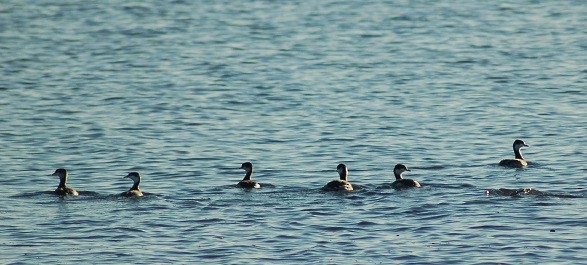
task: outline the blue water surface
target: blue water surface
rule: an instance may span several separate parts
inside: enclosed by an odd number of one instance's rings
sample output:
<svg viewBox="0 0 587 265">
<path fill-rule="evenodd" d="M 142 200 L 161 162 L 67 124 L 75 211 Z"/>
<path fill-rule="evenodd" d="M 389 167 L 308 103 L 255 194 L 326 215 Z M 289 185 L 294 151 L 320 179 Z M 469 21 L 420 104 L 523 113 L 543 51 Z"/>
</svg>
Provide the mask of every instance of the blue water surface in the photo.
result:
<svg viewBox="0 0 587 265">
<path fill-rule="evenodd" d="M 61 1 L 5 0 L 0 6 L 0 264 L 204 264 L 587 264 L 587 155 L 587 6 L 584 1 L 472 1 L 458 0 L 436 1 L 184 1 Z M 405 176 L 422 182 L 422 189 L 399 191 L 380 187 L 393 181 L 392 167 L 400 162 L 412 169 Z M 360 188 L 353 192 L 327 193 L 319 189 L 337 176 L 337 164 L 344 163 L 350 168 L 349 180 Z M 519 137 L 531 146 L 522 151 L 530 164 L 525 170 L 497 167 L 499 160 L 513 157 L 512 142 Z M 81 191 L 80 197 L 61 198 L 51 194 L 59 180 L 48 175 L 61 166 L 69 170 L 69 185 Z M 254 179 L 262 183 L 262 190 L 245 190 L 233 187 L 245 174 L 238 167 L 247 160 L 255 165 Z M 141 199 L 117 196 L 133 184 L 123 176 L 137 170 L 144 177 L 140 188 L 148 194 Z M 533 192 L 514 192 L 529 187 Z"/>
</svg>

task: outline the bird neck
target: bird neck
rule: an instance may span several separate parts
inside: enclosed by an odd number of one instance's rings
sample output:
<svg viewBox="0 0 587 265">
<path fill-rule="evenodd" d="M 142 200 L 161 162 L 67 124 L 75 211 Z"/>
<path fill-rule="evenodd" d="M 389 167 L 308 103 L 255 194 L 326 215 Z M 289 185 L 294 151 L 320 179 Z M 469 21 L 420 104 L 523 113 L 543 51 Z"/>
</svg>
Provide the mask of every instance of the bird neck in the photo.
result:
<svg viewBox="0 0 587 265">
<path fill-rule="evenodd" d="M 398 171 L 394 171 L 394 175 L 396 179 L 396 180 L 400 180 L 403 179 L 402 174 L 402 173 Z"/>
<path fill-rule="evenodd" d="M 139 185 L 140 181 L 136 181 L 130 189 L 131 190 L 139 190 Z"/>
<path fill-rule="evenodd" d="M 524 160 L 524 159 L 521 152 L 521 147 L 517 147 L 519 148 L 514 148 L 515 158 L 518 159 Z"/>
<path fill-rule="evenodd" d="M 66 186 L 66 184 L 67 176 L 63 176 L 65 177 L 60 177 L 60 181 L 58 187 L 59 188 L 65 188 Z"/>
<path fill-rule="evenodd" d="M 244 176 L 243 181 L 246 181 L 251 180 L 252 174 L 252 170 L 248 171 L 247 170 L 245 177 Z"/>
<path fill-rule="evenodd" d="M 347 177 L 348 173 L 344 171 L 340 173 L 339 172 L 340 180 L 347 181 Z"/>
</svg>

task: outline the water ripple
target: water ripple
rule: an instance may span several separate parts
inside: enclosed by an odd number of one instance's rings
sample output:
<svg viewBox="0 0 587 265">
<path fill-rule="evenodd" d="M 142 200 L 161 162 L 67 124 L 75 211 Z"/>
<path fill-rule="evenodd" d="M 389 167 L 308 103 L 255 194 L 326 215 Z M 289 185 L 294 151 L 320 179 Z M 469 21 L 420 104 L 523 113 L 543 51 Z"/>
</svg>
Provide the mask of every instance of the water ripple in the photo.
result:
<svg viewBox="0 0 587 265">
<path fill-rule="evenodd" d="M 0 190 L 4 197 L 0 210 L 0 245 L 2 263 L 198 263 L 247 264 L 270 263 L 349 263 L 464 264 L 585 263 L 585 200 L 587 192 L 584 188 L 586 132 L 584 6 L 569 2 L 528 1 L 511 3 L 484 1 L 437 2 L 415 1 L 340 1 L 290 2 L 262 1 L 144 1 L 137 3 L 121 1 L 69 3 L 7 0 L 0 7 L 0 73 L 0 150 Z M 497 162 L 512 155 L 511 142 L 519 137 L 531 144 L 523 152 L 530 165 L 522 170 L 498 167 Z M 421 181 L 423 188 L 401 191 L 385 188 L 393 179 L 392 166 L 401 162 L 412 169 L 404 176 Z M 337 177 L 336 164 L 347 163 L 355 192 L 320 192 L 322 185 Z M 77 198 L 53 196 L 57 180 L 45 176 L 60 166 L 71 172 L 68 184 L 82 192 Z M 264 184 L 260 190 L 247 190 L 234 187 L 244 174 L 238 167 L 244 160 L 255 163 L 254 178 Z M 144 198 L 126 198 L 118 195 L 131 185 L 120 178 L 130 171 L 141 172 Z"/>
</svg>

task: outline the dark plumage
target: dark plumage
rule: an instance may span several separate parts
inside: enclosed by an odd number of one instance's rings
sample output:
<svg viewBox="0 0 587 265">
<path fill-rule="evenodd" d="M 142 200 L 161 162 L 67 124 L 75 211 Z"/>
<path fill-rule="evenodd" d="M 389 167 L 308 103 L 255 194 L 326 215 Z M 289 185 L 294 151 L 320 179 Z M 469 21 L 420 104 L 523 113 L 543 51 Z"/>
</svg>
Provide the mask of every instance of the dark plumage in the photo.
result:
<svg viewBox="0 0 587 265">
<path fill-rule="evenodd" d="M 140 191 L 139 186 L 141 179 L 141 177 L 138 172 L 130 172 L 123 178 L 129 178 L 134 181 L 133 182 L 133 186 L 127 191 L 120 194 L 123 196 L 130 197 L 142 197 L 143 193 Z"/>
<path fill-rule="evenodd" d="M 526 160 L 523 157 L 520 149 L 523 147 L 528 147 L 528 145 L 523 141 L 518 139 L 514 141 L 513 146 L 515 157 L 514 159 L 507 159 L 501 160 L 499 164 L 500 166 L 518 168 L 522 168 L 527 166 L 528 164 Z"/>
<path fill-rule="evenodd" d="M 408 171 L 410 171 L 405 165 L 401 164 L 397 164 L 394 168 L 394 175 L 396 179 L 391 185 L 394 189 L 418 188 L 422 187 L 421 186 L 419 182 L 415 180 L 411 179 L 404 179 L 402 176 L 403 172 Z"/>
<path fill-rule="evenodd" d="M 74 188 L 68 187 L 67 188 L 66 183 L 68 176 L 68 174 L 66 170 L 62 168 L 60 168 L 55 170 L 55 172 L 50 176 L 57 176 L 60 178 L 60 182 L 54 193 L 61 196 L 68 196 L 66 195 L 74 196 L 78 196 L 79 194 Z"/>
<path fill-rule="evenodd" d="M 337 167 L 337 171 L 339 175 L 339 179 L 331 181 L 325 185 L 322 189 L 322 190 L 327 191 L 343 191 L 341 190 L 352 191 L 353 187 L 351 183 L 347 181 L 348 173 L 348 168 L 343 164 L 339 164 Z"/>
<path fill-rule="evenodd" d="M 261 187 L 260 183 L 251 180 L 253 171 L 253 167 L 252 163 L 248 162 L 246 162 L 241 165 L 240 169 L 244 169 L 246 171 L 246 175 L 245 176 L 237 185 L 239 187 L 252 189 L 253 188 L 257 188 L 257 189 Z"/>
</svg>

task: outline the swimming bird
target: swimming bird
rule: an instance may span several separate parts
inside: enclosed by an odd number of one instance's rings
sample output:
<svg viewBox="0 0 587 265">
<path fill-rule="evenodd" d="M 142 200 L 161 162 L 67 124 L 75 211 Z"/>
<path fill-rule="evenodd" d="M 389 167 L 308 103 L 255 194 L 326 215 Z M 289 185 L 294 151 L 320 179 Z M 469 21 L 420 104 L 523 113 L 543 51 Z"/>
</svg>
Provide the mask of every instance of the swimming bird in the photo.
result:
<svg viewBox="0 0 587 265">
<path fill-rule="evenodd" d="M 528 164 L 523 157 L 520 149 L 523 147 L 528 147 L 528 145 L 523 141 L 518 139 L 514 141 L 513 146 L 515 157 L 514 159 L 505 159 L 500 161 L 499 165 L 501 166 L 518 168 L 522 168 L 527 166 Z"/>
<path fill-rule="evenodd" d="M 393 171 L 396 179 L 391 185 L 393 189 L 402 189 L 415 187 L 416 188 L 420 188 L 421 186 L 419 182 L 415 180 L 411 179 L 404 179 L 402 176 L 403 172 L 410 171 L 405 165 L 401 164 L 396 164 Z"/>
<path fill-rule="evenodd" d="M 63 196 L 68 196 L 66 195 L 74 196 L 78 196 L 79 194 L 74 188 L 68 187 L 66 185 L 68 174 L 66 170 L 67 169 L 59 168 L 55 170 L 55 172 L 50 176 L 57 176 L 60 178 L 60 182 L 58 186 L 54 192 L 58 195 Z"/>
<path fill-rule="evenodd" d="M 251 180 L 252 175 L 253 171 L 253 167 L 252 163 L 248 162 L 246 162 L 241 165 L 240 169 L 244 169 L 246 171 L 246 175 L 245 176 L 237 185 L 239 187 L 252 189 L 253 188 L 257 189 L 261 187 L 260 183 Z"/>
<path fill-rule="evenodd" d="M 343 191 L 341 190 L 352 191 L 353 187 L 351 183 L 347 181 L 348 174 L 348 170 L 347 166 L 343 164 L 339 164 L 337 167 L 337 171 L 339 175 L 340 179 L 331 181 L 325 185 L 322 189 L 322 190 L 327 191 Z"/>
<path fill-rule="evenodd" d="M 131 197 L 142 197 L 143 193 L 140 191 L 139 186 L 141 179 L 141 177 L 138 172 L 130 172 L 124 177 L 122 178 L 128 178 L 134 181 L 133 185 L 128 191 L 121 193 L 122 196 Z"/>
</svg>

